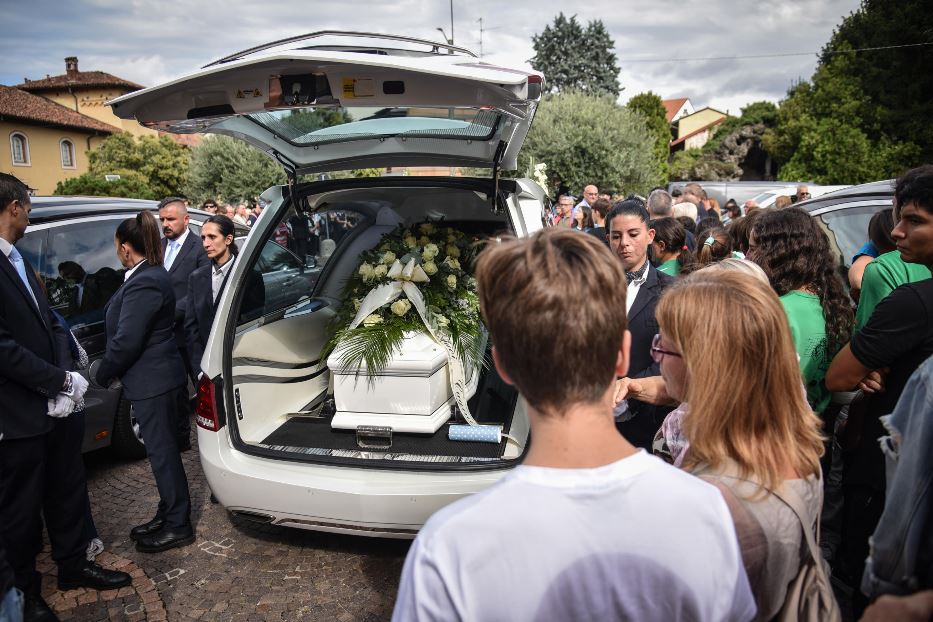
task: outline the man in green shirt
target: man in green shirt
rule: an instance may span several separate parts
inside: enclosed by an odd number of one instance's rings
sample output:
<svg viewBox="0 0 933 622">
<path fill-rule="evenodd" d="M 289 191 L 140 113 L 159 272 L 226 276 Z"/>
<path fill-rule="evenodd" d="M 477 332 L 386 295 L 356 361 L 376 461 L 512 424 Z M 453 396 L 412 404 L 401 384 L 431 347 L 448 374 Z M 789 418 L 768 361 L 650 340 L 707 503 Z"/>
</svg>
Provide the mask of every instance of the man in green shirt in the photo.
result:
<svg viewBox="0 0 933 622">
<path fill-rule="evenodd" d="M 899 286 L 931 278 L 931 272 L 929 268 L 920 264 L 904 262 L 899 251 L 895 250 L 883 254 L 871 261 L 865 268 L 862 279 L 862 286 L 856 316 L 856 330 L 860 330 L 868 321 L 877 304 Z"/>
</svg>

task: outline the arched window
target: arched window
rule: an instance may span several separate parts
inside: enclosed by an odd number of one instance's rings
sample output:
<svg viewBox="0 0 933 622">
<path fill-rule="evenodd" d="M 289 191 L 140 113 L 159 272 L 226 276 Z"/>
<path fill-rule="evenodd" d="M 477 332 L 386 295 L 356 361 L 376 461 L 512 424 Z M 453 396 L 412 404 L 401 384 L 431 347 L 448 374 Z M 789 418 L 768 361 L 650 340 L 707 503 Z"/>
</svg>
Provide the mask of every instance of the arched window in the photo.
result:
<svg viewBox="0 0 933 622">
<path fill-rule="evenodd" d="M 27 137 L 22 132 L 15 132 L 10 135 L 12 158 L 12 164 L 17 165 L 26 166 L 30 165 L 30 159 L 28 141 Z"/>
<path fill-rule="evenodd" d="M 75 161 L 75 152 L 73 143 L 67 139 L 62 139 L 60 143 L 61 160 L 62 168 L 68 169 L 72 169 L 76 168 Z"/>
</svg>

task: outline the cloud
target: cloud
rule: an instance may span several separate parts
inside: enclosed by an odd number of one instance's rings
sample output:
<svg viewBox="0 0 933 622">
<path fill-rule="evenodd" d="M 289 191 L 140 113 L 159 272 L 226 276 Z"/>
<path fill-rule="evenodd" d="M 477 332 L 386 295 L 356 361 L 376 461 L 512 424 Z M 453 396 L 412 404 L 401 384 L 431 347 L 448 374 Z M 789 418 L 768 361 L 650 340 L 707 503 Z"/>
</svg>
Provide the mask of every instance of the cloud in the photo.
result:
<svg viewBox="0 0 933 622">
<path fill-rule="evenodd" d="M 395 33 L 440 41 L 439 26 L 450 36 L 449 0 L 397 0 L 393 2 L 350 0 L 334 3 L 287 0 L 206 0 L 196 3 L 185 0 L 88 0 L 69 2 L 0 0 L 8 27 L 0 45 L 0 85 L 64 73 L 64 56 L 78 55 L 81 70 L 97 69 L 149 86 L 184 75 L 219 57 L 271 40 L 326 29 Z M 622 3 L 606 0 L 595 0 L 576 7 L 580 22 L 601 19 L 614 39 L 621 69 L 622 101 L 649 89 L 665 98 L 689 96 L 696 107 L 711 106 L 736 112 L 740 106 L 759 99 L 780 100 L 794 81 L 811 76 L 816 64 L 816 56 L 792 56 L 743 60 L 700 60 L 696 59 L 820 51 L 844 16 L 858 8 L 859 0 L 711 0 L 688 3 L 677 0 L 639 0 Z M 489 62 L 522 68 L 533 55 L 531 36 L 541 31 L 566 6 L 557 0 L 523 0 L 507 3 L 490 0 L 454 1 L 455 43 L 479 51 L 480 17 L 483 21 L 483 49 Z M 634 62 L 665 59 L 687 59 L 667 62 Z"/>
</svg>

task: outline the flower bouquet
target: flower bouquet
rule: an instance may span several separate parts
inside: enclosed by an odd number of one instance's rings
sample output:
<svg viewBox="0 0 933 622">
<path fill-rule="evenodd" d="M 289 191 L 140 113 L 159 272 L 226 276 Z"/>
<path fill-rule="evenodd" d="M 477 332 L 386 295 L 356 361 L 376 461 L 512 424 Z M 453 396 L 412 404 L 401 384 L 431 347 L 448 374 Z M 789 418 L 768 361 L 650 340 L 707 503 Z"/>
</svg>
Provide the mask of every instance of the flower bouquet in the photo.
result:
<svg viewBox="0 0 933 622">
<path fill-rule="evenodd" d="M 323 354 L 325 358 L 339 346 L 341 367 L 363 371 L 372 378 L 385 368 L 406 337 L 414 333 L 424 333 L 452 350 L 467 368 L 482 364 L 486 333 L 481 321 L 475 280 L 470 272 L 475 255 L 473 239 L 457 230 L 427 222 L 410 229 L 402 226 L 384 237 L 379 247 L 362 253 L 359 268 L 347 284 L 344 301 L 335 318 L 336 329 Z"/>
</svg>

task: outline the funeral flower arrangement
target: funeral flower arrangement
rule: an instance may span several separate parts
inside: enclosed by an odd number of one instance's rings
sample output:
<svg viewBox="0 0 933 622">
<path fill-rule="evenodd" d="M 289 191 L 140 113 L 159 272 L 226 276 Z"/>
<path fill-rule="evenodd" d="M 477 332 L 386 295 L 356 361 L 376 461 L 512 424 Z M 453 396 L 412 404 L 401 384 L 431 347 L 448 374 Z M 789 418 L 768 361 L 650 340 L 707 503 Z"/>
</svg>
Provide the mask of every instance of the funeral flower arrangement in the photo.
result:
<svg viewBox="0 0 933 622">
<path fill-rule="evenodd" d="M 450 345 L 464 363 L 480 364 L 485 332 L 481 322 L 476 284 L 471 272 L 476 249 L 473 239 L 454 229 L 427 222 L 412 228 L 400 227 L 385 237 L 377 248 L 362 253 L 359 268 L 347 283 L 344 301 L 335 318 L 335 332 L 323 354 L 324 359 L 338 346 L 341 366 L 359 371 L 364 363 L 370 377 L 385 369 L 393 354 L 402 344 L 407 334 L 422 332 Z"/>
</svg>

